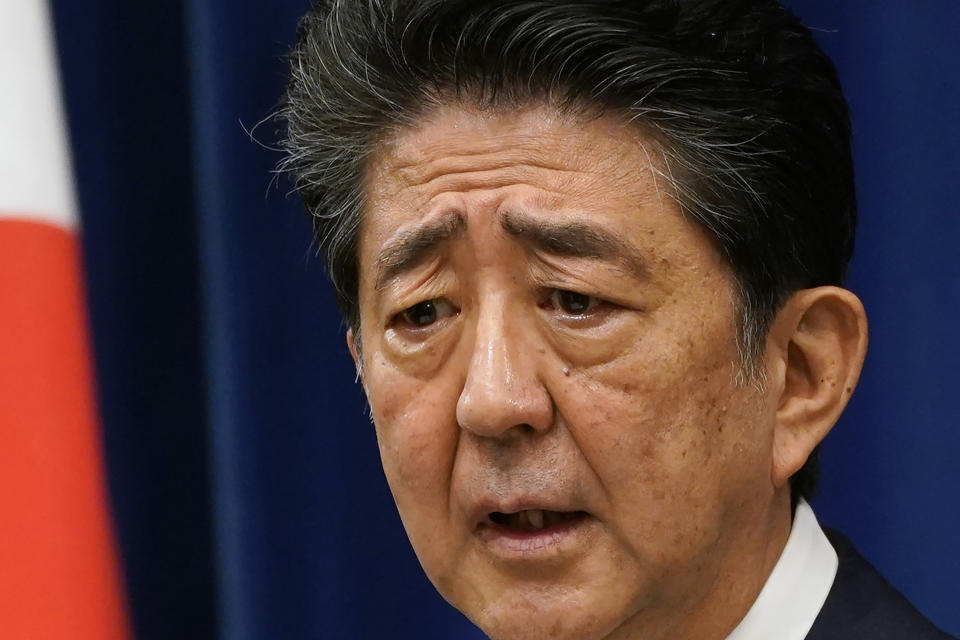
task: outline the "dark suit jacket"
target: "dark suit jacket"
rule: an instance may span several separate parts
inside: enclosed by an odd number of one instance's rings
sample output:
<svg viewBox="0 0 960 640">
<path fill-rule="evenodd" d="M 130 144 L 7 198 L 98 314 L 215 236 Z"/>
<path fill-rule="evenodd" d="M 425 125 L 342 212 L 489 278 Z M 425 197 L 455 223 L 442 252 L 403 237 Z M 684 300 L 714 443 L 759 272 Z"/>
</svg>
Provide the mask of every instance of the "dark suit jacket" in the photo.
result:
<svg viewBox="0 0 960 640">
<path fill-rule="evenodd" d="M 883 579 L 880 575 L 853 547 L 848 540 L 836 532 L 828 531 L 827 535 L 837 552 L 839 559 L 838 573 L 825 603 L 805 640 L 957 640 L 940 631 L 927 620 L 900 594 Z"/>
</svg>

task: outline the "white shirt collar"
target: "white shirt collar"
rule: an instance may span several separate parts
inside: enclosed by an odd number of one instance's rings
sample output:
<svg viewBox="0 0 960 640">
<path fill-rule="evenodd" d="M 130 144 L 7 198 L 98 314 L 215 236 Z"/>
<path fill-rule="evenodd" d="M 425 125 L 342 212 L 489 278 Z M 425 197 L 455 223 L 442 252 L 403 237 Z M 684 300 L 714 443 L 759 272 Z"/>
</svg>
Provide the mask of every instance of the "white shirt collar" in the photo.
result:
<svg viewBox="0 0 960 640">
<path fill-rule="evenodd" d="M 838 565 L 838 557 L 807 502 L 801 499 L 796 507 L 790 535 L 778 561 L 753 605 L 744 618 L 726 640 L 804 640 L 825 601 L 835 578 Z"/>
</svg>

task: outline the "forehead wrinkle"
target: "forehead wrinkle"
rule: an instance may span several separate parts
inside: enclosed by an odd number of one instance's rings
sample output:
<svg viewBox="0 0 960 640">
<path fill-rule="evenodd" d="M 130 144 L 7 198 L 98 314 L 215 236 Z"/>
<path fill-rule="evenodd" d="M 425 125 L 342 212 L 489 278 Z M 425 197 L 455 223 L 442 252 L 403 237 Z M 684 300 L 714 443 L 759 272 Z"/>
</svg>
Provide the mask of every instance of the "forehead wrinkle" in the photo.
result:
<svg viewBox="0 0 960 640">
<path fill-rule="evenodd" d="M 532 175 L 543 172 L 561 175 L 582 174 L 583 170 L 546 162 L 540 162 L 517 158 L 492 157 L 481 162 L 471 161 L 464 158 L 460 161 L 446 161 L 440 166 L 426 167 L 416 173 L 405 177 L 395 174 L 396 192 L 410 191 L 431 194 L 448 190 L 462 192 L 495 188 L 528 182 Z"/>
<path fill-rule="evenodd" d="M 439 245 L 448 240 L 463 233 L 467 225 L 466 220 L 459 211 L 448 211 L 438 218 L 412 228 L 402 230 L 384 244 L 377 256 L 376 265 L 377 275 L 375 281 L 376 290 L 382 290 L 388 282 L 420 262 Z"/>
<path fill-rule="evenodd" d="M 574 171 L 579 168 L 570 163 L 573 154 L 561 154 L 562 161 L 558 162 L 556 154 L 545 149 L 550 146 L 547 139 L 557 137 L 547 133 L 543 135 L 527 135 L 487 133 L 478 139 L 466 140 L 459 130 L 453 130 L 432 140 L 417 140 L 415 131 L 411 139 L 395 139 L 380 148 L 379 161 L 385 171 L 404 186 L 423 185 L 444 174 L 501 169 L 513 166 L 522 166 L 559 171 Z M 433 130 L 433 126 L 425 125 L 420 131 L 429 132 Z"/>
<path fill-rule="evenodd" d="M 423 180 L 416 182 L 401 178 L 392 166 L 380 165 L 368 174 L 366 188 L 373 201 L 388 201 L 392 199 L 402 199 L 408 208 L 421 209 L 427 207 L 434 198 L 443 193 L 466 193 L 533 184 L 537 190 L 560 195 L 569 190 L 571 184 L 580 177 L 587 177 L 599 172 L 593 169 L 572 168 L 550 163 L 504 161 L 495 163 L 473 164 L 468 162 L 465 166 L 437 168 L 429 175 L 423 174 Z"/>
<path fill-rule="evenodd" d="M 572 221 L 558 222 L 539 220 L 515 211 L 505 211 L 501 216 L 500 222 L 503 229 L 520 243 L 556 256 L 597 259 L 622 263 L 634 276 L 642 278 L 650 277 L 644 260 L 633 246 L 613 233 L 599 226 L 576 220 Z"/>
</svg>

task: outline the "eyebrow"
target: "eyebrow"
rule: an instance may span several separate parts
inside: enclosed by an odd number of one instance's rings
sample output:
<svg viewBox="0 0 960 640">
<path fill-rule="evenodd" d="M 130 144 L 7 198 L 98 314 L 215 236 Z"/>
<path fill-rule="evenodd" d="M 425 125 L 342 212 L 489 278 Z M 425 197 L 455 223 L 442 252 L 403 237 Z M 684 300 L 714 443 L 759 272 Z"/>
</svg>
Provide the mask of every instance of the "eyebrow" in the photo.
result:
<svg viewBox="0 0 960 640">
<path fill-rule="evenodd" d="M 558 223 L 539 220 L 514 212 L 507 212 L 501 216 L 501 227 L 521 244 L 561 257 L 601 259 L 620 263 L 636 276 L 642 278 L 649 275 L 645 263 L 634 247 L 613 233 L 602 228 L 577 221 Z M 376 290 L 382 290 L 388 282 L 423 261 L 438 245 L 463 233 L 468 223 L 458 212 L 450 211 L 432 222 L 401 233 L 382 248 L 377 258 Z"/>
<path fill-rule="evenodd" d="M 644 278 L 650 275 L 646 263 L 639 254 L 635 247 L 610 231 L 597 226 L 577 221 L 557 223 L 535 219 L 515 212 L 506 212 L 500 222 L 505 231 L 516 238 L 521 243 L 555 256 L 596 259 L 618 262 L 637 277 Z"/>
<path fill-rule="evenodd" d="M 466 228 L 466 221 L 459 213 L 452 211 L 441 216 L 435 221 L 404 232 L 389 241 L 381 250 L 377 258 L 377 273 L 375 284 L 377 290 L 382 289 L 388 282 L 417 264 L 433 251 L 436 246 L 464 232 Z"/>
</svg>

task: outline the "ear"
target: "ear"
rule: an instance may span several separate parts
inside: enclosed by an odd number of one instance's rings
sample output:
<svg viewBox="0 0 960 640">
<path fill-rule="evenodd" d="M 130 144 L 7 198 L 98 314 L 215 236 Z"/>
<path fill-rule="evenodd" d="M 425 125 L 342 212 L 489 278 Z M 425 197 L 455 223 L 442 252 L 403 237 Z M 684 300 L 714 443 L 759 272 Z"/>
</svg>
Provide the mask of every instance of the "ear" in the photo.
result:
<svg viewBox="0 0 960 640">
<path fill-rule="evenodd" d="M 355 365 L 356 373 L 356 381 L 360 381 L 362 378 L 362 361 L 360 353 L 359 337 L 355 335 L 352 328 L 351 328 L 346 331 L 346 342 L 350 353 Z"/>
<path fill-rule="evenodd" d="M 803 466 L 810 454 L 835 424 L 850 398 L 861 371 L 867 347 L 867 322 L 862 303 L 852 292 L 838 287 L 827 286 L 800 291 L 793 295 L 776 316 L 767 340 L 767 360 L 768 390 L 779 394 L 775 418 L 772 464 L 772 481 L 777 489 L 787 485 L 790 477 Z"/>
</svg>

